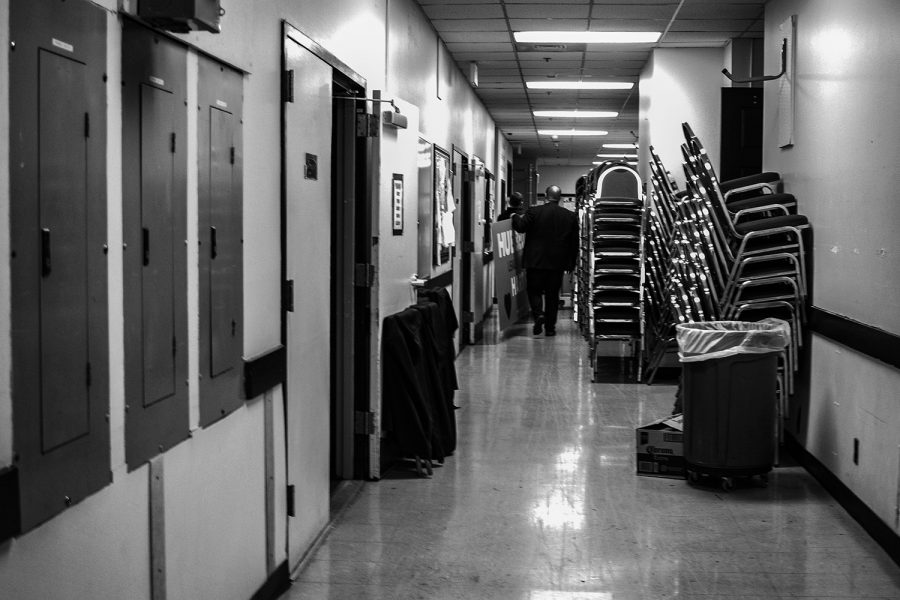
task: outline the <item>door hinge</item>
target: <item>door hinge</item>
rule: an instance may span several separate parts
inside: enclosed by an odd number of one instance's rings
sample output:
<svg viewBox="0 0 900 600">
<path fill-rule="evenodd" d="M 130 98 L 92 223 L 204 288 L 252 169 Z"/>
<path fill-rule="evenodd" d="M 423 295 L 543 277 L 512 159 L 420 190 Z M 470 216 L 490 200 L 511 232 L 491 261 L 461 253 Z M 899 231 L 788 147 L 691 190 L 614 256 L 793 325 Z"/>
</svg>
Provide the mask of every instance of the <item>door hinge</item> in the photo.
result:
<svg viewBox="0 0 900 600">
<path fill-rule="evenodd" d="M 85 113 L 84 116 L 84 137 L 89 139 L 90 135 L 90 118 L 89 113 Z"/>
<path fill-rule="evenodd" d="M 294 70 L 287 70 L 283 72 L 282 83 L 282 101 L 292 103 L 294 102 Z"/>
<path fill-rule="evenodd" d="M 290 518 L 295 516 L 295 486 L 290 483 L 287 487 L 286 494 L 287 514 Z"/>
<path fill-rule="evenodd" d="M 87 362 L 86 367 L 86 385 L 87 387 L 91 387 L 92 383 L 92 379 L 91 364 L 90 362 Z"/>
<path fill-rule="evenodd" d="M 376 432 L 375 421 L 375 417 L 374 413 L 365 411 L 355 411 L 354 418 L 354 430 L 356 435 L 374 435 Z"/>
<path fill-rule="evenodd" d="M 355 264 L 354 281 L 354 286 L 359 287 L 371 287 L 374 285 L 375 273 L 375 268 L 373 264 L 360 263 Z"/>
<path fill-rule="evenodd" d="M 230 164 L 234 165 L 235 163 L 235 148 L 233 145 L 230 149 Z"/>
<path fill-rule="evenodd" d="M 283 310 L 287 312 L 294 312 L 294 280 L 287 280 L 283 282 L 282 291 L 282 300 Z"/>
<path fill-rule="evenodd" d="M 470 311 L 463 311 L 461 315 L 461 319 L 463 323 L 474 323 L 475 319 L 474 312 Z"/>
<path fill-rule="evenodd" d="M 356 134 L 358 138 L 375 138 L 379 136 L 379 123 L 377 115 L 366 113 L 357 113 L 356 118 Z"/>
<path fill-rule="evenodd" d="M 176 133 L 172 131 L 170 139 L 170 150 L 172 154 L 176 153 Z"/>
<path fill-rule="evenodd" d="M 172 339 L 172 357 L 176 356 L 177 348 L 177 340 L 175 336 L 173 336 Z"/>
</svg>

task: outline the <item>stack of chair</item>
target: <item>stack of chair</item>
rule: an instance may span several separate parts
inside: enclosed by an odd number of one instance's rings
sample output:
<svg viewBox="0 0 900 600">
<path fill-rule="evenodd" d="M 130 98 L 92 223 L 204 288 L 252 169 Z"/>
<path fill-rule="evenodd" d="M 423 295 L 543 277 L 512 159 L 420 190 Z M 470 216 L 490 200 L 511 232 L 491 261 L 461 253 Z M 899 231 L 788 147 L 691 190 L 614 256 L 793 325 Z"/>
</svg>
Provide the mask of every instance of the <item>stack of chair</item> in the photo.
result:
<svg viewBox="0 0 900 600">
<path fill-rule="evenodd" d="M 588 340 L 595 380 L 597 380 L 598 359 L 604 356 L 603 342 L 625 343 L 634 362 L 634 369 L 640 379 L 641 362 L 638 358 L 642 333 L 642 293 L 641 289 L 643 256 L 643 194 L 638 174 L 623 161 L 606 161 L 591 171 L 585 179 L 585 191 L 580 205 L 581 245 L 577 273 L 580 307 L 578 313 L 582 332 Z"/>
<path fill-rule="evenodd" d="M 719 181 L 703 145 L 688 124 L 683 123 L 685 142 L 681 147 L 687 189 L 679 191 L 654 150 L 650 147 L 651 194 L 646 217 L 646 318 L 644 359 L 650 383 L 664 358 L 677 349 L 674 330 L 677 323 L 701 321 L 736 320 L 753 321 L 768 317 L 781 318 L 790 323 L 792 330 L 791 342 L 781 358 L 779 379 L 782 415 L 787 395 L 792 392 L 807 303 L 805 236 L 810 226 L 807 218 L 797 212 L 797 199 L 790 194 L 775 192 L 781 176 L 771 172 L 723 182 Z"/>
</svg>

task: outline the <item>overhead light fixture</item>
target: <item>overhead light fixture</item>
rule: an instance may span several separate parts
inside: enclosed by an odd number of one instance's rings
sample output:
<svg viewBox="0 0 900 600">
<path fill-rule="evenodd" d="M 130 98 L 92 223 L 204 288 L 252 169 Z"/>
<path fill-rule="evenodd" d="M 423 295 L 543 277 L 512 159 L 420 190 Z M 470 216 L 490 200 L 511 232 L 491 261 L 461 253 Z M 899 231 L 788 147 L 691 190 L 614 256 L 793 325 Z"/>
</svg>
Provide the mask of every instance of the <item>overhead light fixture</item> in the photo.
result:
<svg viewBox="0 0 900 600">
<path fill-rule="evenodd" d="M 571 118 L 614 118 L 618 116 L 618 112 L 608 111 L 578 110 L 535 110 L 532 114 L 536 117 L 548 117 Z"/>
<path fill-rule="evenodd" d="M 657 42 L 661 36 L 661 32 L 590 31 L 586 32 L 564 31 L 522 31 L 514 33 L 515 42 L 528 43 L 547 43 L 551 44 L 566 43 L 600 44 L 651 43 Z"/>
<path fill-rule="evenodd" d="M 526 86 L 531 89 L 570 89 L 593 90 L 629 90 L 634 87 L 634 83 L 630 82 L 598 81 L 526 81 Z"/>
<path fill-rule="evenodd" d="M 612 153 L 602 153 L 597 155 L 597 157 L 602 158 L 632 158 L 636 159 L 638 154 L 628 154 L 622 153 L 618 154 Z"/>
<path fill-rule="evenodd" d="M 562 136 L 600 136 L 607 135 L 609 131 L 597 130 L 578 130 L 574 129 L 564 130 L 547 130 L 541 129 L 537 131 L 539 135 Z"/>
<path fill-rule="evenodd" d="M 639 146 L 635 143 L 606 143 L 602 145 L 603 148 L 614 149 L 635 149 Z"/>
<path fill-rule="evenodd" d="M 632 166 L 637 166 L 637 162 L 635 161 L 624 161 L 627 165 Z M 596 165 L 600 165 L 608 161 L 593 161 L 592 164 Z"/>
</svg>

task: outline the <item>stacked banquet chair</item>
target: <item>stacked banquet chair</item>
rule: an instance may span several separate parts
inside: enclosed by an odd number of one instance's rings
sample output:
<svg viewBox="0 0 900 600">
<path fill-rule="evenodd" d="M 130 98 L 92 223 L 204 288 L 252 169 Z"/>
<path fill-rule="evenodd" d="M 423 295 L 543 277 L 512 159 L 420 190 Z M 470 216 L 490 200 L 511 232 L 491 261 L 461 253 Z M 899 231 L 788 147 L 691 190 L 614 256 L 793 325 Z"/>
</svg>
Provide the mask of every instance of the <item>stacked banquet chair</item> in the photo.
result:
<svg viewBox="0 0 900 600">
<path fill-rule="evenodd" d="M 807 298 L 804 241 L 804 232 L 809 229 L 808 218 L 797 213 L 797 200 L 791 195 L 774 191 L 780 177 L 773 172 L 719 183 L 705 148 L 686 122 L 683 127 L 686 142 L 681 146 L 687 190 L 678 191 L 654 150 L 650 147 L 651 205 L 645 216 L 648 221 L 647 252 L 647 299 L 649 303 L 645 358 L 651 381 L 663 357 L 675 349 L 674 328 L 677 323 L 722 320 L 757 320 L 768 316 L 785 319 L 792 327 L 791 343 L 782 355 L 779 370 L 779 412 L 786 415 L 786 396 L 792 393 Z"/>
<path fill-rule="evenodd" d="M 628 164 L 620 161 L 606 161 L 591 171 L 585 181 L 586 192 L 580 213 L 582 238 L 578 270 L 581 310 L 579 314 L 582 331 L 589 343 L 594 378 L 596 382 L 601 357 L 612 348 L 618 350 L 610 356 L 621 356 L 622 342 L 628 347 L 636 376 L 640 380 L 641 363 L 639 355 L 643 324 L 642 309 L 642 290 L 643 247 L 642 236 L 643 193 L 639 176 Z"/>
<path fill-rule="evenodd" d="M 575 187 L 575 203 L 579 226 L 579 252 L 578 263 L 576 267 L 576 276 L 573 282 L 573 318 L 578 325 L 580 330 L 584 333 L 587 322 L 586 317 L 587 313 L 586 309 L 589 299 L 588 288 L 580 277 L 582 271 L 581 262 L 586 254 L 581 250 L 586 247 L 588 234 L 586 224 L 588 216 L 588 185 L 588 175 L 578 177 Z"/>
</svg>

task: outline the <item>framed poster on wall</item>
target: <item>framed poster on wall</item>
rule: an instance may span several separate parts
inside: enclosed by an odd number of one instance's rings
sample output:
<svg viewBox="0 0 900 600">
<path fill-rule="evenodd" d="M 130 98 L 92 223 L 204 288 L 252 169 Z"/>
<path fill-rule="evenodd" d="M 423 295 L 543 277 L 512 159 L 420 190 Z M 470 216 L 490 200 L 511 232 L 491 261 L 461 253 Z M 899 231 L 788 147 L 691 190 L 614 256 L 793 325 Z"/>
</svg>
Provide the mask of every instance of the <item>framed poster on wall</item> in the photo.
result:
<svg viewBox="0 0 900 600">
<path fill-rule="evenodd" d="M 449 153 L 434 144 L 433 175 L 433 198 L 434 202 L 433 221 L 434 232 L 433 236 L 434 266 L 440 266 L 450 261 L 450 248 L 455 242 L 455 231 L 453 225 L 453 212 L 456 208 L 452 192 L 452 175 L 450 157 Z"/>
</svg>

